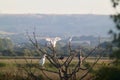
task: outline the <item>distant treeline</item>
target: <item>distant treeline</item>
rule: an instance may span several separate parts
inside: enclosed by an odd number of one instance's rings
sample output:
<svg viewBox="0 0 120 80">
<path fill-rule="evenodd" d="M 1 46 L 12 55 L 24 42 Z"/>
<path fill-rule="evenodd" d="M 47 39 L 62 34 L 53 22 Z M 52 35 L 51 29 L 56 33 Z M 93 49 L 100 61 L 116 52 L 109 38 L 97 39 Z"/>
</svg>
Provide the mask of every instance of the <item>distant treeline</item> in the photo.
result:
<svg viewBox="0 0 120 80">
<path fill-rule="evenodd" d="M 34 46 L 29 43 L 15 44 L 15 43 L 10 40 L 12 39 L 4 38 L 0 38 L 0 56 L 15 56 L 13 57 L 18 56 L 22 56 L 20 57 L 24 56 L 28 56 L 37 57 L 41 55 L 41 53 L 38 53 L 34 47 Z M 69 53 L 68 49 L 68 45 L 66 44 L 62 45 L 64 44 L 58 42 L 55 49 L 57 53 L 57 56 L 62 56 L 60 55 L 64 56 L 68 56 L 68 51 Z M 107 49 L 105 53 L 103 54 L 104 58 L 105 56 L 109 56 L 110 52 L 111 54 L 112 48 L 112 44 L 109 42 L 105 42 L 100 44 L 101 48 L 100 50 L 96 50 L 95 53 L 97 54 L 91 56 L 97 56 L 101 49 Z M 79 47 L 82 47 L 82 53 L 84 56 L 90 53 L 90 51 L 95 47 L 87 46 L 79 46 L 81 45 L 72 44 L 72 49 L 79 49 Z M 43 48 L 45 48 L 49 53 L 49 49 L 44 45 L 40 43 L 37 43 Z"/>
</svg>

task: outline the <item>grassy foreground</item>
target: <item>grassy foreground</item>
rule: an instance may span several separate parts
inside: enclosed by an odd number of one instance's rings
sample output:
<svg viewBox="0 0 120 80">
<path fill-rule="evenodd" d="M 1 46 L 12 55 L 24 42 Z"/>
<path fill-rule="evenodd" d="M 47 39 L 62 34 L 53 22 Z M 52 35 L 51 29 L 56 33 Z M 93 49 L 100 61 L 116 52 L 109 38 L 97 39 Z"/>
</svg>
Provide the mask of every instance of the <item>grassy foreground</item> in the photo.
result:
<svg viewBox="0 0 120 80">
<path fill-rule="evenodd" d="M 53 73 L 47 72 L 45 71 L 44 73 L 40 70 L 39 69 L 34 67 L 35 66 L 40 67 L 39 63 L 39 59 L 12 59 L 8 58 L 10 59 L 0 59 L 0 80 L 34 80 L 31 78 L 32 77 L 28 75 L 29 70 L 30 71 L 36 75 L 39 76 L 39 80 L 47 80 L 46 76 L 43 74 L 45 74 L 49 77 L 54 80 L 59 80 L 59 79 L 58 75 Z M 111 60 L 107 59 L 101 59 L 96 65 L 95 67 L 94 65 L 93 72 L 92 70 L 85 79 L 86 80 L 87 80 L 92 77 L 92 74 L 94 74 L 94 70 L 97 70 L 100 66 L 101 68 L 101 64 L 107 64 L 111 62 Z M 56 68 L 51 65 L 47 60 L 44 66 L 46 68 L 50 70 L 57 70 Z M 94 62 L 94 58 L 90 58 L 86 60 L 87 63 L 92 64 Z M 70 67 L 72 68 L 75 64 L 76 63 L 76 59 L 75 58 L 72 62 Z M 83 71 L 79 71 L 81 72 L 77 73 L 77 77 L 81 76 L 84 72 Z"/>
</svg>

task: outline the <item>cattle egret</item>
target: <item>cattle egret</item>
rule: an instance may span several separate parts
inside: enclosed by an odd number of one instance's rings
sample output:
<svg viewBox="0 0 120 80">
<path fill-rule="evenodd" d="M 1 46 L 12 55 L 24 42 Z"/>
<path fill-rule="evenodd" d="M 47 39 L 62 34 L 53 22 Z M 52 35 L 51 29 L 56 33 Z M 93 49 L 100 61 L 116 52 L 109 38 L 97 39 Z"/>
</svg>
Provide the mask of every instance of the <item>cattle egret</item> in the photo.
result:
<svg viewBox="0 0 120 80">
<path fill-rule="evenodd" d="M 80 64 L 84 63 L 83 62 L 82 52 L 80 48 L 80 52 L 78 57 L 80 58 L 80 62 L 82 62 Z"/>
<path fill-rule="evenodd" d="M 46 38 L 46 41 L 48 41 L 54 46 L 52 47 L 56 47 L 57 40 L 58 41 L 62 39 L 58 37 L 54 37 L 56 38 Z"/>
<path fill-rule="evenodd" d="M 83 58 L 84 57 L 80 56 L 81 64 L 83 63 Z"/>
<path fill-rule="evenodd" d="M 72 40 L 72 37 L 70 37 L 69 42 L 73 41 Z"/>
<path fill-rule="evenodd" d="M 46 54 L 44 54 L 40 60 L 40 62 L 39 62 L 41 66 L 43 66 L 45 62 Z"/>
</svg>

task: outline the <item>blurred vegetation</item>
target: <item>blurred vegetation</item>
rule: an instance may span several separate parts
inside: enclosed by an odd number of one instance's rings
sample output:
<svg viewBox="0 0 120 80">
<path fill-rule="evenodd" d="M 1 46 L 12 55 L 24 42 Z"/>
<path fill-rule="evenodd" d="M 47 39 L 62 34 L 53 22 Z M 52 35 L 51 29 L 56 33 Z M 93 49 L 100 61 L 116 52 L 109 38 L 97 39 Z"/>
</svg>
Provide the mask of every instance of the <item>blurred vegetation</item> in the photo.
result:
<svg viewBox="0 0 120 80">
<path fill-rule="evenodd" d="M 120 10 L 119 12 L 120 4 L 120 0 L 111 0 L 115 11 L 116 11 L 116 14 L 111 16 L 111 17 L 113 20 L 115 24 L 115 27 L 117 31 L 112 30 L 111 29 L 109 33 L 112 34 L 114 39 L 113 42 L 118 48 L 119 49 L 114 52 L 112 52 L 114 53 L 110 55 L 111 58 L 115 58 L 117 61 L 119 59 L 120 61 Z"/>
<path fill-rule="evenodd" d="M 12 56 L 10 57 L 15 56 L 31 56 L 36 57 L 40 56 L 41 53 L 38 53 L 33 46 L 34 45 L 29 44 L 31 43 L 26 43 L 19 45 L 20 44 L 14 45 L 14 43 L 10 40 L 8 40 L 0 39 L 1 40 L 0 45 L 1 46 L 0 49 L 0 56 Z M 68 49 L 68 45 L 67 44 L 63 45 L 59 43 L 58 43 L 55 49 L 56 49 L 57 55 L 58 56 L 68 56 L 69 50 Z M 83 55 L 82 53 L 83 56 L 87 55 L 90 51 L 94 49 L 94 47 L 89 47 L 91 46 L 87 47 L 84 47 L 80 46 L 76 45 L 78 46 L 73 45 L 72 48 L 75 49 L 79 49 L 77 48 L 82 47 L 83 51 Z M 101 43 L 100 45 L 102 49 L 106 49 L 106 47 L 110 46 L 112 44 L 110 43 Z M 106 50 L 105 54 L 102 56 L 107 57 L 108 57 L 109 53 L 110 53 L 110 49 L 108 50 Z M 46 47 L 44 47 L 46 46 L 39 43 L 40 46 L 45 49 L 50 53 L 50 50 Z M 96 50 L 96 52 L 94 52 L 95 54 L 91 56 L 98 56 L 98 54 L 97 53 L 101 50 Z"/>
<path fill-rule="evenodd" d="M 94 80 L 120 80 L 120 68 L 112 66 L 104 66 L 100 68 L 96 71 Z M 120 67 L 120 66 L 119 65 L 119 67 Z"/>
<path fill-rule="evenodd" d="M 10 39 L 4 38 L 0 38 L 0 55 L 7 56 L 5 55 L 9 56 L 13 53 L 13 49 L 14 47 L 13 43 Z"/>
<path fill-rule="evenodd" d="M 115 27 L 117 31 L 112 30 L 111 29 L 109 33 L 112 34 L 112 35 L 114 39 L 113 40 L 113 44 L 117 46 L 117 48 L 113 51 L 114 52 L 110 54 L 110 58 L 114 59 L 115 60 L 111 63 L 107 65 L 103 65 L 94 73 L 94 77 L 93 80 L 120 80 L 120 13 L 118 9 L 119 7 L 120 9 L 120 0 L 111 0 L 114 8 L 116 12 L 116 14 L 111 16 L 116 26 Z"/>
</svg>

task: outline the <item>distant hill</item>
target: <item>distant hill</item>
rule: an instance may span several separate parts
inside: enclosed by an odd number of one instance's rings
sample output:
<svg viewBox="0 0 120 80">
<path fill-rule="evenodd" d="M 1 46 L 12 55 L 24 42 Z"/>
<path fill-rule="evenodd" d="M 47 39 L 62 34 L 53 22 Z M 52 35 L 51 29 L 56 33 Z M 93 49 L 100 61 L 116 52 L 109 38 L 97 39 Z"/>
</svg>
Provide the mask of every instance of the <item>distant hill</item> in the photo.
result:
<svg viewBox="0 0 120 80">
<path fill-rule="evenodd" d="M 112 28 L 113 28 L 114 25 L 111 19 L 108 15 L 97 15 L 87 14 L 83 15 L 79 14 L 67 15 L 58 15 L 52 14 L 54 15 L 42 14 L 0 14 L 0 31 L 10 32 L 15 33 L 25 33 L 26 30 L 31 31 L 29 32 L 33 31 L 33 28 L 36 27 L 37 32 L 42 33 L 55 34 L 59 33 L 60 34 L 79 35 L 100 35 L 104 36 L 107 35 L 108 31 Z"/>
<path fill-rule="evenodd" d="M 16 33 L 4 32 L 6 31 L 4 31 L 0 31 L 0 36 L 1 34 L 4 35 L 12 35 Z"/>
</svg>

